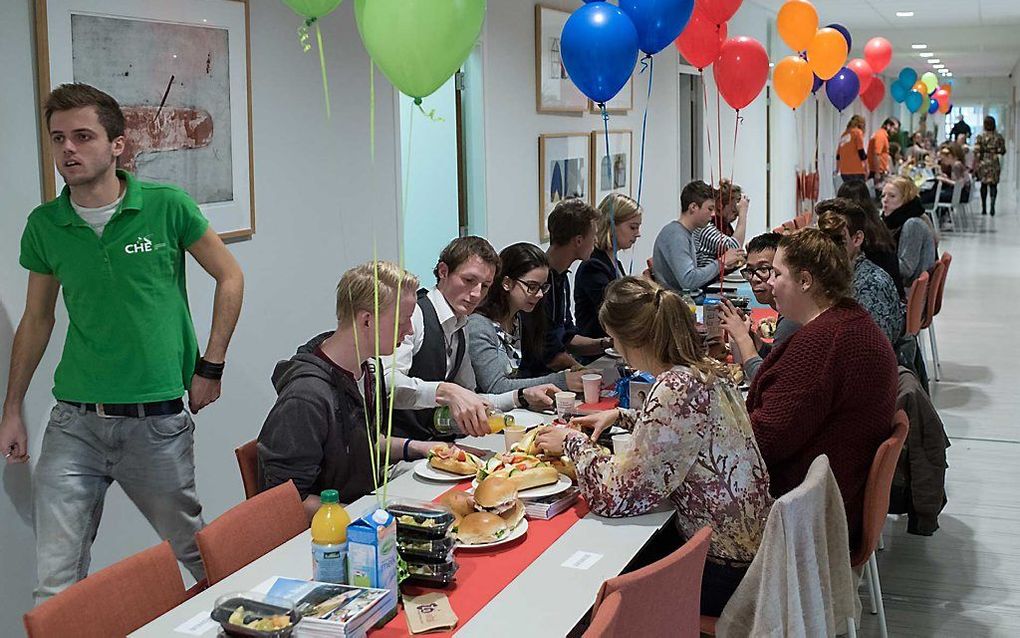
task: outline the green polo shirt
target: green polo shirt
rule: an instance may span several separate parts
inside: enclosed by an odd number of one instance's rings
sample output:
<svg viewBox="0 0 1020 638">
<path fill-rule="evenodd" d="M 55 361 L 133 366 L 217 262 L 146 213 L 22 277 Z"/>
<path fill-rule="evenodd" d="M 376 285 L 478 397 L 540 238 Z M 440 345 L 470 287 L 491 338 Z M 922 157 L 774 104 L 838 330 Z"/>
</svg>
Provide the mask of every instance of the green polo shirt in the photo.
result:
<svg viewBox="0 0 1020 638">
<path fill-rule="evenodd" d="M 73 209 L 66 185 L 59 197 L 36 208 L 30 215 L 21 241 L 20 265 L 31 271 L 53 276 L 60 282 L 70 322 L 61 359 L 54 376 L 54 396 L 59 400 L 94 403 L 140 403 L 180 398 L 189 386 L 199 351 L 187 299 L 185 268 L 185 250 L 202 236 L 209 224 L 194 201 L 182 190 L 173 186 L 139 181 L 125 171 L 116 172 L 125 185 L 123 201 L 99 237 Z"/>
</svg>

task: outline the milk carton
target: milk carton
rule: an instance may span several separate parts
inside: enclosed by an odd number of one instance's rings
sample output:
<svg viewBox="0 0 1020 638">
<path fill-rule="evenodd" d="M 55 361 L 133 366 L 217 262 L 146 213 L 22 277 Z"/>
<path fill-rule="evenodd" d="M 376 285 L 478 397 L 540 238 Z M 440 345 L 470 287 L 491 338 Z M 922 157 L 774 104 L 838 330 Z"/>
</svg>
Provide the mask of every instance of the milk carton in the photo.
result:
<svg viewBox="0 0 1020 638">
<path fill-rule="evenodd" d="M 397 568 L 396 523 L 395 518 L 381 508 L 372 513 L 366 515 L 350 524 L 347 530 L 348 552 L 348 584 L 356 586 L 388 589 L 397 594 Z"/>
</svg>

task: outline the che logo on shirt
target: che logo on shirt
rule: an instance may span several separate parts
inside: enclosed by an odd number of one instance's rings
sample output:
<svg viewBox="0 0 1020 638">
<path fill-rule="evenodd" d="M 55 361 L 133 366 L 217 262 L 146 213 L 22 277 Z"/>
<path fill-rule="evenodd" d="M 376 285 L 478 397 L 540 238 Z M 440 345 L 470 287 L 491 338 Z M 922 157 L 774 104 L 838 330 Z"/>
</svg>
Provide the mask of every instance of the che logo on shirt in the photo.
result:
<svg viewBox="0 0 1020 638">
<path fill-rule="evenodd" d="M 124 249 L 127 254 L 149 253 L 163 245 L 154 245 L 149 237 L 138 237 L 136 242 L 127 244 Z"/>
</svg>

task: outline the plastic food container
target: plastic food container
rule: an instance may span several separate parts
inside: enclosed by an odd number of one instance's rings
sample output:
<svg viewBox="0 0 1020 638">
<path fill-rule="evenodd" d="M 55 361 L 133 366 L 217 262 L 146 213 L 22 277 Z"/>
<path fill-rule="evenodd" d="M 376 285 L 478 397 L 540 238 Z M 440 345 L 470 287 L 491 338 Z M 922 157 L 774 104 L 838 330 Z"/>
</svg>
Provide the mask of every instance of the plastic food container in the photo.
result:
<svg viewBox="0 0 1020 638">
<path fill-rule="evenodd" d="M 446 562 L 450 557 L 456 542 L 454 536 L 447 536 L 441 539 L 435 539 L 423 538 L 413 534 L 398 534 L 397 547 L 400 554 L 404 559 L 416 562 L 439 563 Z"/>
<path fill-rule="evenodd" d="M 439 564 L 408 562 L 407 567 L 410 580 L 433 587 L 443 587 L 449 585 L 454 579 L 458 567 L 457 563 L 452 560 L 445 563 Z"/>
<path fill-rule="evenodd" d="M 395 500 L 388 503 L 386 509 L 396 520 L 397 524 L 398 537 L 403 536 L 402 532 L 410 532 L 424 538 L 439 540 L 446 536 L 455 518 L 450 509 L 442 505 L 430 502 L 410 500 Z"/>
<path fill-rule="evenodd" d="M 282 638 L 291 636 L 295 625 L 300 619 L 292 604 L 287 601 L 252 592 L 226 594 L 219 598 L 211 614 L 212 619 L 219 622 L 225 633 L 231 636 L 244 636 L 260 638 Z M 238 620 L 239 608 L 243 608 L 243 615 L 239 619 L 247 624 L 264 619 L 286 616 L 289 621 L 287 626 L 274 628 L 266 627 L 247 627 L 230 621 Z"/>
</svg>

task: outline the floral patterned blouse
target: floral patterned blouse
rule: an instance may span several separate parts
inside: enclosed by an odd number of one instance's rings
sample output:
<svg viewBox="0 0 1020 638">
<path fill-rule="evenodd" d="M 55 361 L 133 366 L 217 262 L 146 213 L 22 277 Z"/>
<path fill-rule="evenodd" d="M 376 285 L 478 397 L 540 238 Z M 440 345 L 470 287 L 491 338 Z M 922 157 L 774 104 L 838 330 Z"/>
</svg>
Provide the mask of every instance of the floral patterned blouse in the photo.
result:
<svg viewBox="0 0 1020 638">
<path fill-rule="evenodd" d="M 901 302 L 892 277 L 862 253 L 855 258 L 853 263 L 854 271 L 853 283 L 854 297 L 859 304 L 869 312 L 878 326 L 894 345 L 903 336 L 905 321 L 906 306 Z"/>
<path fill-rule="evenodd" d="M 620 425 L 633 432 L 634 448 L 623 457 L 606 455 L 582 432 L 570 432 L 564 443 L 565 452 L 575 464 L 581 491 L 593 512 L 611 518 L 647 513 L 668 498 L 677 510 L 680 530 L 688 538 L 707 524 L 714 529 L 709 553 L 714 557 L 741 562 L 751 562 L 759 546 L 771 504 L 766 466 L 755 442 L 743 399 L 735 387 L 723 380 L 702 381 L 699 372 L 680 365 L 659 375 L 642 410 L 620 410 Z"/>
</svg>

